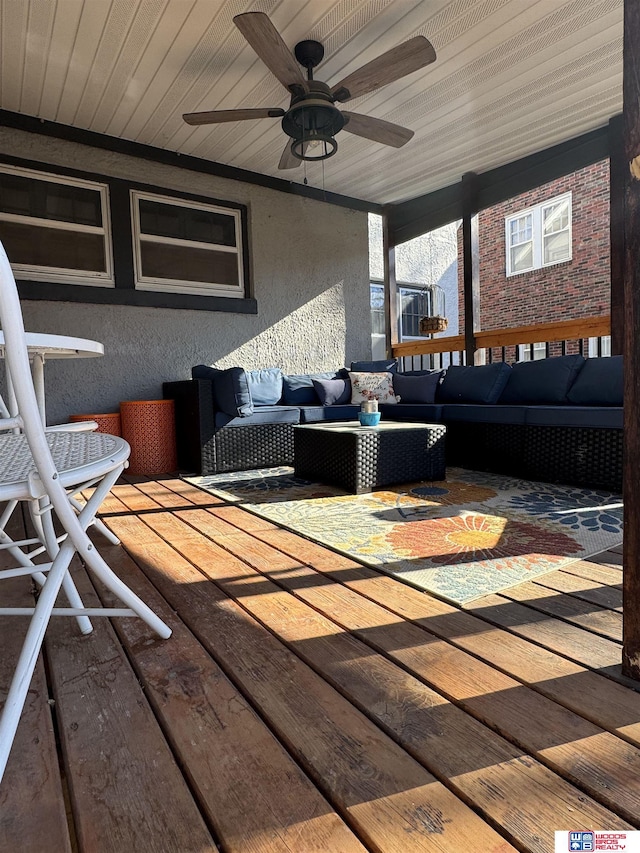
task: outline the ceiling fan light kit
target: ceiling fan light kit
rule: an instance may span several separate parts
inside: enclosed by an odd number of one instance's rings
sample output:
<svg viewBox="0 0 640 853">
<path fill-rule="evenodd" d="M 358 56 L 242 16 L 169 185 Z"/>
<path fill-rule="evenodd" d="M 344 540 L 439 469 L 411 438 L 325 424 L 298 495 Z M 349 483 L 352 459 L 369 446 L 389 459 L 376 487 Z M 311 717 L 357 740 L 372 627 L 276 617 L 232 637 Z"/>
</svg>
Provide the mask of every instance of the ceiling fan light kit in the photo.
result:
<svg viewBox="0 0 640 853">
<path fill-rule="evenodd" d="M 328 86 L 323 83 L 309 79 L 309 92 L 293 96 L 289 110 L 282 117 L 282 128 L 286 134 L 292 138 L 291 150 L 296 159 L 312 161 L 325 159 L 336 153 L 338 145 L 334 137 L 345 126 L 345 119 L 342 114 L 334 105 Z"/>
<path fill-rule="evenodd" d="M 265 13 L 249 12 L 234 16 L 234 22 L 259 57 L 291 94 L 289 109 L 266 108 L 211 111 L 185 114 L 184 121 L 193 126 L 270 117 L 282 117 L 282 129 L 290 138 L 278 164 L 279 169 L 295 168 L 303 161 L 322 161 L 334 155 L 339 147 L 334 136 L 343 129 L 355 135 L 393 147 L 401 147 L 412 138 L 414 131 L 377 118 L 341 111 L 334 105 L 371 92 L 433 62 L 436 57 L 433 47 L 425 37 L 417 36 L 393 48 L 354 72 L 332 87 L 313 79 L 313 70 L 321 61 L 324 55 L 323 45 L 313 40 L 303 40 L 296 45 L 292 54 Z M 307 70 L 306 81 L 296 62 Z"/>
</svg>

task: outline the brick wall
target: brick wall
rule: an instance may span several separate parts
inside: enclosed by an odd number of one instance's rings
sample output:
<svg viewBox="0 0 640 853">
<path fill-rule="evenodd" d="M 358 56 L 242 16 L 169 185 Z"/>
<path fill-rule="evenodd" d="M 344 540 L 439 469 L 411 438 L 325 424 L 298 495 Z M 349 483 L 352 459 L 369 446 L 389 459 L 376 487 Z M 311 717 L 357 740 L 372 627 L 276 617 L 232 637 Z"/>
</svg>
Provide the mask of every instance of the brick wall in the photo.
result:
<svg viewBox="0 0 640 853">
<path fill-rule="evenodd" d="M 610 307 L 609 167 L 607 159 L 483 211 L 479 215 L 481 329 L 488 330 L 607 314 Z M 572 260 L 536 270 L 506 277 L 505 217 L 569 191 L 572 195 Z M 462 230 L 460 226 L 458 236 L 459 329 L 464 329 L 464 308 L 462 290 Z"/>
</svg>

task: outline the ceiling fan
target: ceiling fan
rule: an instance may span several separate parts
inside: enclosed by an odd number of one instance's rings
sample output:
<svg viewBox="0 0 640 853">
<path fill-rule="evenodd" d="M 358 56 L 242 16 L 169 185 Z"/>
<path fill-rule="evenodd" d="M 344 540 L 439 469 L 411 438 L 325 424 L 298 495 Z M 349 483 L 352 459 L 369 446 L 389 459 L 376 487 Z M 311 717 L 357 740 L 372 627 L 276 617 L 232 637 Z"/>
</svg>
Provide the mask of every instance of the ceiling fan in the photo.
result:
<svg viewBox="0 0 640 853">
<path fill-rule="evenodd" d="M 295 58 L 266 14 L 259 12 L 249 12 L 234 16 L 233 21 L 259 57 L 291 94 L 289 109 L 273 108 L 253 108 L 197 112 L 183 115 L 184 121 L 192 126 L 266 118 L 282 118 L 282 129 L 290 138 L 280 159 L 278 169 L 296 168 L 304 160 L 314 161 L 323 160 L 335 154 L 338 146 L 334 137 L 341 129 L 373 141 L 399 148 L 408 142 L 414 135 L 412 130 L 380 119 L 340 110 L 335 105 L 366 94 L 430 64 L 436 59 L 435 50 L 425 37 L 417 36 L 391 49 L 344 78 L 332 87 L 313 79 L 313 70 L 321 61 L 324 55 L 323 45 L 313 40 L 300 41 L 294 48 Z M 306 80 L 299 65 L 307 69 Z"/>
</svg>

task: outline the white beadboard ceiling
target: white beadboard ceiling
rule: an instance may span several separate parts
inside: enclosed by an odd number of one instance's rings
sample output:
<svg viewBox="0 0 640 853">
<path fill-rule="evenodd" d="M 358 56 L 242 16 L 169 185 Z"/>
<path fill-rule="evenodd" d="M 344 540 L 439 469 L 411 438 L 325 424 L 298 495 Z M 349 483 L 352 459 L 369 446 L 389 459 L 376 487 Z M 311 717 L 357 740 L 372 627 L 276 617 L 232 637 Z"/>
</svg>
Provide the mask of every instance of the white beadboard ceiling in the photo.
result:
<svg viewBox="0 0 640 853">
<path fill-rule="evenodd" d="M 266 12 L 291 50 L 302 38 L 322 41 L 326 54 L 314 77 L 331 84 L 392 47 L 416 35 L 426 35 L 438 54 L 433 64 L 371 94 L 349 101 L 345 109 L 405 125 L 416 134 L 401 150 L 387 147 L 341 131 L 337 155 L 323 162 L 306 165 L 308 184 L 376 203 L 400 202 L 454 183 L 467 171 L 482 172 L 602 126 L 622 108 L 622 0 L 0 0 L 0 108 L 302 183 L 306 167 L 281 172 L 276 167 L 287 140 L 276 118 L 193 128 L 181 121 L 183 112 L 252 107 L 288 107 L 288 93 L 252 51 L 231 19 L 246 10 Z"/>
</svg>

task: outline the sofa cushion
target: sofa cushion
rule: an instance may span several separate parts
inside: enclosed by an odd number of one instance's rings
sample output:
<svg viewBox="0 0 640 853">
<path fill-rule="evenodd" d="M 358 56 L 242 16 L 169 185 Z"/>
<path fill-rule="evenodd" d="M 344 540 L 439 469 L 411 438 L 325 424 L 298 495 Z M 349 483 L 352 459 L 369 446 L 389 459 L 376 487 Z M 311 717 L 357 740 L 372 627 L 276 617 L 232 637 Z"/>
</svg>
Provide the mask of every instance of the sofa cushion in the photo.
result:
<svg viewBox="0 0 640 853">
<path fill-rule="evenodd" d="M 511 367 L 502 361 L 486 365 L 475 365 L 463 366 L 453 365 L 447 368 L 444 378 L 437 390 L 437 401 L 447 403 L 459 402 L 464 403 L 494 404 L 498 402 L 505 386 L 510 379 Z"/>
<path fill-rule="evenodd" d="M 315 380 L 335 379 L 337 375 L 335 371 L 333 372 L 323 372 L 311 374 L 304 374 L 284 375 L 283 379 L 282 402 L 286 405 L 294 405 L 317 404 L 318 400 L 318 396 L 314 384 Z"/>
<path fill-rule="evenodd" d="M 512 406 L 497 404 L 445 404 L 442 408 L 442 418 L 446 424 L 459 422 L 516 425 L 525 423 L 526 406 Z"/>
<path fill-rule="evenodd" d="M 215 428 L 228 427 L 244 427 L 249 425 L 268 424 L 298 424 L 300 421 L 300 411 L 298 407 L 279 406 L 263 406 L 255 407 L 252 414 L 244 417 L 232 417 L 222 412 L 217 412 L 215 416 Z"/>
<path fill-rule="evenodd" d="M 434 403 L 430 404 L 424 403 L 406 403 L 398 405 L 388 405 L 382 404 L 379 408 L 382 414 L 382 420 L 425 423 L 442 423 L 442 406 Z"/>
<path fill-rule="evenodd" d="M 277 405 L 282 396 L 283 386 L 283 374 L 281 368 L 267 368 L 265 369 L 258 369 L 247 372 L 247 378 L 252 400 L 254 405 Z"/>
<path fill-rule="evenodd" d="M 536 426 L 571 427 L 590 428 L 617 429 L 621 430 L 623 426 L 623 407 L 610 407 L 599 406 L 593 407 L 572 405 L 574 406 L 528 406 L 522 407 L 525 412 L 525 421 L 527 425 Z"/>
<path fill-rule="evenodd" d="M 313 380 L 313 385 L 316 396 L 324 406 L 339 405 L 349 403 L 351 399 L 351 385 L 349 377 L 345 378 L 321 378 Z"/>
<path fill-rule="evenodd" d="M 204 379 L 212 381 L 213 400 L 215 409 L 222 412 L 231 417 L 243 417 L 251 415 L 253 411 L 253 403 L 245 369 L 238 367 L 233 367 L 226 369 L 220 369 L 204 365 L 198 365 L 192 368 L 192 379 Z"/>
<path fill-rule="evenodd" d="M 349 376 L 351 383 L 351 404 L 359 404 L 371 400 L 376 400 L 381 403 L 393 404 L 397 402 L 392 380 L 392 374 L 388 372 L 377 373 L 373 372 L 350 372 Z"/>
<path fill-rule="evenodd" d="M 567 404 L 567 394 L 585 361 L 583 356 L 578 354 L 517 363 L 513 365 L 508 382 L 500 398 L 500 403 L 546 405 Z"/>
<path fill-rule="evenodd" d="M 356 372 L 367 372 L 372 373 L 390 372 L 395 373 L 397 370 L 397 359 L 383 359 L 385 360 L 367 361 L 359 361 L 351 363 L 351 371 Z"/>
<path fill-rule="evenodd" d="M 345 404 L 345 405 L 317 406 L 304 406 L 300 407 L 300 423 L 313 423 L 325 421 L 344 421 L 357 420 L 358 414 L 360 407 L 355 405 Z"/>
<path fill-rule="evenodd" d="M 442 371 L 435 371 L 419 375 L 406 375 L 402 373 L 396 373 L 393 377 L 393 385 L 395 393 L 399 396 L 401 404 L 418 403 L 434 403 L 436 391 L 442 375 Z"/>
<path fill-rule="evenodd" d="M 575 405 L 584 406 L 623 406 L 623 356 L 613 356 L 611 357 L 588 358 L 575 379 L 567 395 L 569 402 Z"/>
</svg>

